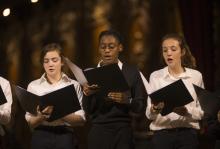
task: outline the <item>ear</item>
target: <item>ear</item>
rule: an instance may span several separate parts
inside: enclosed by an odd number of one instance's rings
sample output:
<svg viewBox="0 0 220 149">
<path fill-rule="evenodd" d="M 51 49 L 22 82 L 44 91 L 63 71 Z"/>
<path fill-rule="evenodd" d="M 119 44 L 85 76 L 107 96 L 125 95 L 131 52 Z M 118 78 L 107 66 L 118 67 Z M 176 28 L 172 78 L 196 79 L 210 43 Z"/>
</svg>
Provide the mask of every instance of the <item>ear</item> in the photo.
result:
<svg viewBox="0 0 220 149">
<path fill-rule="evenodd" d="M 64 66 L 64 61 L 61 61 L 61 66 Z"/>
<path fill-rule="evenodd" d="M 181 56 L 184 56 L 186 52 L 185 48 L 181 50 Z"/>
<path fill-rule="evenodd" d="M 122 52 L 123 50 L 123 45 L 121 43 L 119 46 L 119 52 Z"/>
</svg>

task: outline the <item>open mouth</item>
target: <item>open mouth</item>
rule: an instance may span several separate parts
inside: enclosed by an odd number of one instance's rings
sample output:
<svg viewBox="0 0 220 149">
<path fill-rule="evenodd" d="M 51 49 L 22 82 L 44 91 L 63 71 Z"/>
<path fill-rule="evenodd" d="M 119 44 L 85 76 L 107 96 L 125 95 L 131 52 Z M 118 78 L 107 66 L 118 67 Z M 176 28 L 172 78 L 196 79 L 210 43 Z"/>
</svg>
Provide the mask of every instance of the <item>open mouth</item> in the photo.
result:
<svg viewBox="0 0 220 149">
<path fill-rule="evenodd" d="M 111 60 L 111 56 L 108 55 L 103 57 L 105 58 L 103 59 L 107 60 Z"/>
<path fill-rule="evenodd" d="M 172 58 L 168 58 L 167 61 L 168 62 L 170 63 L 174 60 Z"/>
<path fill-rule="evenodd" d="M 50 73 L 51 72 L 55 71 L 55 69 L 49 69 Z"/>
</svg>

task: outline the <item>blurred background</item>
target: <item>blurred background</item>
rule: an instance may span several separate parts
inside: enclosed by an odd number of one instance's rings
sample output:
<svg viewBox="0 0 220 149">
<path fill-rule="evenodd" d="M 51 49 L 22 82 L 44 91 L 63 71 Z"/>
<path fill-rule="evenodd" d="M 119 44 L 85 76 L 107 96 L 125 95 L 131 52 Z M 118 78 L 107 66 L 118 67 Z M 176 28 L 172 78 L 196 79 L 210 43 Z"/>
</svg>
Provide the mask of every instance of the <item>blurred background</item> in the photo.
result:
<svg viewBox="0 0 220 149">
<path fill-rule="evenodd" d="M 176 32 L 182 34 L 185 38 L 191 50 L 197 61 L 197 68 L 203 75 L 206 89 L 214 91 L 220 88 L 220 0 L 0 0 L 0 75 L 11 81 L 11 83 L 19 85 L 26 88 L 29 82 L 40 77 L 42 73 L 42 69 L 39 58 L 42 47 L 49 42 L 58 42 L 63 46 L 65 56 L 82 68 L 94 67 L 99 60 L 99 56 L 97 48 L 99 33 L 106 29 L 112 28 L 120 32 L 124 38 L 124 50 L 121 56 L 122 61 L 137 65 L 144 75 L 148 79 L 151 72 L 162 67 L 160 60 L 160 40 L 163 35 Z M 144 133 L 148 130 L 148 122 L 143 113 L 143 117 L 135 119 L 133 123 L 137 138 L 141 140 L 137 146 L 146 148 L 147 141 L 149 134 Z M 82 143 L 81 147 L 85 149 L 86 129 L 83 128 L 84 133 L 79 133 Z M 29 132 L 21 131 L 22 135 Z M 82 127 L 78 129 L 82 132 Z M 201 148 L 206 148 L 203 144 Z"/>
</svg>

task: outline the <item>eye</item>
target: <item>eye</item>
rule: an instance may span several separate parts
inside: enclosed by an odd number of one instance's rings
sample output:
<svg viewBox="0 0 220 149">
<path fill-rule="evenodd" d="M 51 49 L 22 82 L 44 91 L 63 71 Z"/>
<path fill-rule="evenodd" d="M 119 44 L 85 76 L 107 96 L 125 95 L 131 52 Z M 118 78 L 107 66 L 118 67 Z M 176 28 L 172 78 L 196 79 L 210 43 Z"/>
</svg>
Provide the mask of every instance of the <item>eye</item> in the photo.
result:
<svg viewBox="0 0 220 149">
<path fill-rule="evenodd" d="M 177 49 L 177 47 L 173 46 L 171 48 L 172 51 L 176 51 Z"/>
<path fill-rule="evenodd" d="M 59 60 L 59 58 L 57 57 L 53 58 L 52 59 L 53 62 L 58 62 Z"/>
<path fill-rule="evenodd" d="M 43 63 L 48 63 L 49 61 L 49 59 L 45 59 L 44 58 Z"/>
<path fill-rule="evenodd" d="M 109 49 L 114 49 L 116 46 L 117 45 L 111 44 L 108 45 Z"/>
<path fill-rule="evenodd" d="M 167 52 L 167 48 L 164 48 L 162 49 L 164 54 L 165 53 Z"/>
<path fill-rule="evenodd" d="M 101 44 L 100 47 L 100 49 L 106 49 L 106 45 L 105 44 Z"/>
</svg>

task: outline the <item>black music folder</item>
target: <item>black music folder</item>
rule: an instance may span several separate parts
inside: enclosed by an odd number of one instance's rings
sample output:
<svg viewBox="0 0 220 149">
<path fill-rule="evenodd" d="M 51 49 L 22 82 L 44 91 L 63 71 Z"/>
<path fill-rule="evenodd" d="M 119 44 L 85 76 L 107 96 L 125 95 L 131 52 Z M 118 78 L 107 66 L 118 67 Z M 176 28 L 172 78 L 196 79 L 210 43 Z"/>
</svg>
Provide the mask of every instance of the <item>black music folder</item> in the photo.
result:
<svg viewBox="0 0 220 149">
<path fill-rule="evenodd" d="M 54 91 L 49 93 L 42 96 L 39 96 L 29 92 L 21 87 L 15 86 L 15 92 L 17 96 L 20 103 L 24 110 L 32 114 L 37 114 L 37 112 L 36 110 L 38 105 L 40 105 L 40 109 L 42 109 L 46 107 L 47 106 L 53 106 L 53 111 L 50 117 L 47 121 L 53 121 L 63 117 L 69 114 L 81 109 L 81 108 L 75 89 L 74 85 L 70 85 L 65 87 Z"/>
<path fill-rule="evenodd" d="M 200 105 L 202 109 L 206 115 L 216 117 L 218 112 L 220 109 L 220 97 L 213 93 L 208 91 L 207 90 L 195 85 L 193 85 L 195 89 L 198 99 L 200 103 Z"/>
<path fill-rule="evenodd" d="M 0 105 L 1 105 L 7 102 L 7 100 L 5 96 L 1 86 L 0 87 Z"/>
<path fill-rule="evenodd" d="M 96 84 L 100 87 L 100 91 L 102 95 L 106 95 L 109 92 L 124 92 L 130 89 L 127 82 L 123 74 L 118 65 L 119 64 L 111 64 L 109 65 L 108 65 L 91 69 L 84 71 L 85 76 L 88 81 L 89 85 Z"/>
<path fill-rule="evenodd" d="M 172 112 L 175 107 L 178 107 L 183 106 L 193 101 L 193 99 L 191 95 L 185 85 L 181 79 L 177 81 L 168 85 L 154 92 L 149 95 L 152 101 L 152 103 L 156 104 L 160 102 L 164 102 L 165 105 L 162 111 L 161 110 L 161 115 L 166 115 Z"/>
</svg>

